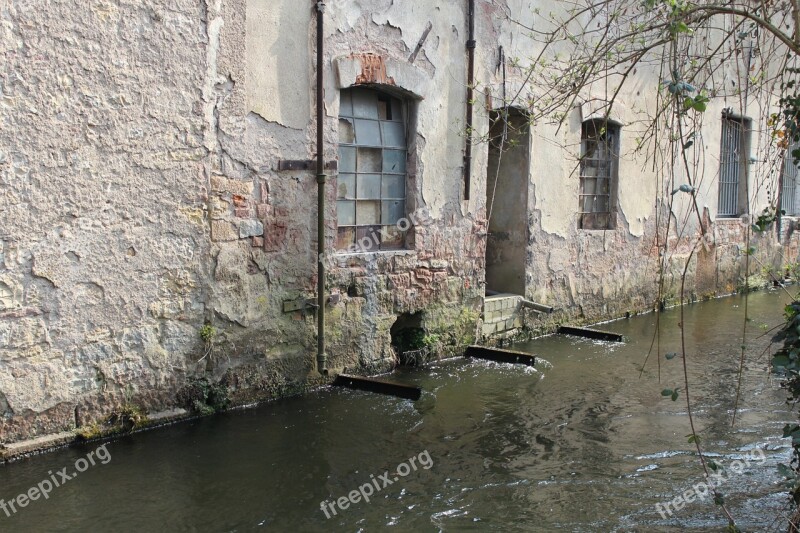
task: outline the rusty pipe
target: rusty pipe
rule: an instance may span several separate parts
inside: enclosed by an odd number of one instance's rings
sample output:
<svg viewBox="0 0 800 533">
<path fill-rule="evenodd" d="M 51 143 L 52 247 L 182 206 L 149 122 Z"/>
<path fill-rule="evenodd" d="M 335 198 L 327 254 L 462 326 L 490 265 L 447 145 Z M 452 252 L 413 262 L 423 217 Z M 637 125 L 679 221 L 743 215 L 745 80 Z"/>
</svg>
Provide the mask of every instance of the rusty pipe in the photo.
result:
<svg viewBox="0 0 800 533">
<path fill-rule="evenodd" d="M 472 169 L 472 159 L 473 137 L 472 133 L 473 123 L 474 78 L 474 54 L 476 45 L 474 32 L 475 20 L 475 0 L 468 0 L 468 38 L 466 45 L 468 60 L 467 85 L 466 128 L 466 142 L 464 156 L 464 200 L 470 200 L 470 192 Z"/>
<path fill-rule="evenodd" d="M 316 92 L 317 164 L 316 173 L 318 186 L 317 239 L 317 357 L 317 369 L 320 374 L 327 375 L 327 356 L 325 350 L 325 283 L 326 271 L 324 258 L 325 254 L 325 193 L 326 175 L 324 171 L 324 153 L 323 130 L 324 123 L 323 104 L 323 76 L 323 60 L 324 56 L 323 43 L 324 35 L 323 30 L 325 3 L 319 0 L 316 4 L 317 36 Z"/>
</svg>

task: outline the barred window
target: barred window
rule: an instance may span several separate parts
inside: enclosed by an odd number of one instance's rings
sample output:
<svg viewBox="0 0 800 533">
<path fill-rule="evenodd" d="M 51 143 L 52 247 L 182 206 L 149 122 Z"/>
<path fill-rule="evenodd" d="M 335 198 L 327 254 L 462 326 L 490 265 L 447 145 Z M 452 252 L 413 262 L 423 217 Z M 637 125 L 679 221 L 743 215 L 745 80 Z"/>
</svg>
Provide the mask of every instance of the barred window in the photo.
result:
<svg viewBox="0 0 800 533">
<path fill-rule="evenodd" d="M 580 165 L 579 229 L 613 229 L 615 225 L 615 210 L 620 129 L 618 125 L 602 120 L 586 120 L 582 126 L 581 147 L 582 153 Z"/>
<path fill-rule="evenodd" d="M 718 209 L 718 217 L 735 217 L 747 212 L 747 167 L 744 157 L 748 150 L 749 134 L 748 121 L 745 119 L 723 115 L 721 125 L 721 142 Z"/>
<path fill-rule="evenodd" d="M 784 155 L 783 165 L 781 178 L 780 199 L 780 209 L 788 216 L 796 216 L 798 213 L 797 202 L 797 194 L 798 166 L 792 154 L 793 150 L 800 148 L 800 145 L 792 144 L 786 151 Z"/>
<path fill-rule="evenodd" d="M 406 106 L 404 101 L 377 90 L 365 88 L 354 88 L 342 90 L 339 119 L 339 169 L 337 192 L 337 250 L 370 251 L 403 248 L 405 242 L 406 218 Z"/>
</svg>

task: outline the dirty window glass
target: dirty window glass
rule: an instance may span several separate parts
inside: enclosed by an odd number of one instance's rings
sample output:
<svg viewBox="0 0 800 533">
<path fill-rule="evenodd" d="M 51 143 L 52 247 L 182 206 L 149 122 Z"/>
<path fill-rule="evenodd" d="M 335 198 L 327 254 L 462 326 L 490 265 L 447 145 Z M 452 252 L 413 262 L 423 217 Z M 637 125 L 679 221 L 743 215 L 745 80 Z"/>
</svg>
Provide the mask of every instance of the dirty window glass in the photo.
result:
<svg viewBox="0 0 800 533">
<path fill-rule="evenodd" d="M 587 120 L 582 126 L 580 172 L 579 211 L 578 228 L 583 229 L 613 229 L 615 220 L 614 205 L 616 186 L 620 129 L 618 125 L 601 120 Z"/>
<path fill-rule="evenodd" d="M 404 248 L 406 225 L 405 220 L 406 174 L 406 133 L 405 104 L 402 100 L 376 90 L 364 88 L 342 90 L 339 121 L 339 173 L 337 187 L 337 250 L 369 251 Z"/>
</svg>

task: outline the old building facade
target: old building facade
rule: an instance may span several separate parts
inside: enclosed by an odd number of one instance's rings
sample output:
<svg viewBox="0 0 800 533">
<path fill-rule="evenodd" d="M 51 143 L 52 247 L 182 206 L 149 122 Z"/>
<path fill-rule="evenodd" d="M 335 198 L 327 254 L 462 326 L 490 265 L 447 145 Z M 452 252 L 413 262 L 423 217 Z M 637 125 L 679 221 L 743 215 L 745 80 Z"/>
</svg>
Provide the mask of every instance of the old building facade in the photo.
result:
<svg viewBox="0 0 800 533">
<path fill-rule="evenodd" d="M 561 127 L 528 121 L 523 98 L 509 104 L 501 94 L 536 94 L 502 57 L 529 57 L 536 49 L 508 13 L 530 21 L 552 2 L 476 0 L 471 39 L 469 2 L 330 0 L 324 3 L 321 65 L 316 63 L 318 3 L 281 0 L 66 1 L 12 0 L 0 9 L 0 267 L 0 441 L 7 443 L 90 424 L 128 403 L 153 412 L 184 406 L 187 387 L 202 378 L 222 388 L 233 405 L 269 398 L 324 380 L 317 375 L 317 266 L 324 263 L 326 363 L 329 373 L 386 371 L 397 363 L 392 342 L 456 353 L 459 346 L 521 331 L 545 331 L 557 323 L 599 320 L 651 309 L 660 300 L 676 301 L 680 274 L 699 233 L 699 220 L 661 237 L 672 242 L 663 287 L 659 291 L 657 231 L 664 217 L 685 218 L 690 195 L 678 195 L 672 214 L 655 200 L 664 184 L 633 151 L 638 134 L 633 124 L 649 110 L 638 94 L 659 79 L 645 71 L 628 85 L 603 128 L 588 96 Z M 767 192 L 747 189 L 748 169 L 724 159 L 728 143 L 762 143 L 747 110 L 733 100 L 712 102 L 702 133 L 708 175 L 696 193 L 710 237 L 691 260 L 688 278 L 692 297 L 732 292 L 742 281 L 743 227 L 737 216 L 768 204 Z M 322 74 L 322 132 L 325 173 L 324 254 L 318 254 L 316 79 Z M 745 186 L 738 197 L 721 192 L 718 176 L 724 167 L 732 187 Z M 764 242 L 762 262 L 770 263 L 781 248 L 773 241 Z M 473 49 L 475 91 L 468 99 L 469 49 Z M 554 308 L 549 315 L 524 306 L 523 299 Z M 576 165 L 587 154 L 594 164 Z"/>
</svg>

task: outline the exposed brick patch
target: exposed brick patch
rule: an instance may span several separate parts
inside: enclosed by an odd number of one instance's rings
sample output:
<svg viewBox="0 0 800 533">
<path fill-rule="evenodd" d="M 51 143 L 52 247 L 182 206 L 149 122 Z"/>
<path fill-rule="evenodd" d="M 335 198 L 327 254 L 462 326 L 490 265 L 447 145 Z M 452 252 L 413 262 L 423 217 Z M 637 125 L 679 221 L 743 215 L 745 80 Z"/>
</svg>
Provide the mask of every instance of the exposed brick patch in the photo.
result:
<svg viewBox="0 0 800 533">
<path fill-rule="evenodd" d="M 395 85 L 395 81 L 393 77 L 388 76 L 385 63 L 383 57 L 374 53 L 353 54 L 354 58 L 358 59 L 361 65 L 361 72 L 356 78 L 356 84 L 360 84 L 377 83 L 382 84 Z"/>
</svg>

